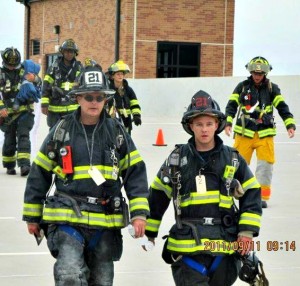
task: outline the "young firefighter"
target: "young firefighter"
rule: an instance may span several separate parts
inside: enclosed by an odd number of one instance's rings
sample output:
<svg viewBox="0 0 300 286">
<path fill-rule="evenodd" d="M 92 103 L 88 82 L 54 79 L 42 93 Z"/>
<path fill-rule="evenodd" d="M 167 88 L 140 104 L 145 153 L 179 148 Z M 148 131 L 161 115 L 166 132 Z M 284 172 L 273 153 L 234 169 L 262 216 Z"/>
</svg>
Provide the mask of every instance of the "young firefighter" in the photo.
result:
<svg viewBox="0 0 300 286">
<path fill-rule="evenodd" d="M 142 123 L 141 118 L 141 109 L 136 95 L 133 89 L 129 85 L 126 79 L 125 80 L 125 75 L 130 72 L 129 66 L 120 60 L 113 64 L 109 67 L 108 72 L 110 79 L 110 88 L 116 91 L 114 98 L 115 107 L 123 122 L 127 132 L 131 135 L 132 125 L 132 120 L 136 126 L 143 124 Z M 113 100 L 108 104 L 109 110 L 114 108 L 113 104 L 112 106 Z"/>
<path fill-rule="evenodd" d="M 173 199 L 176 223 L 171 227 L 163 252 L 163 259 L 171 265 L 174 281 L 177 286 L 193 285 L 204 286 L 216 286 L 233 285 L 237 277 L 240 266 L 240 261 L 235 252 L 239 251 L 242 256 L 249 252 L 252 238 L 259 234 L 261 216 L 262 212 L 261 208 L 260 187 L 245 161 L 234 148 L 225 146 L 218 135 L 225 127 L 225 115 L 221 112 L 217 103 L 205 91 L 198 91 L 192 98 L 187 111 L 183 114 L 182 123 L 184 130 L 192 136 L 186 144 L 178 145 L 163 164 L 151 185 L 149 202 L 150 210 L 150 216 L 147 220 L 146 235 L 152 242 L 157 237 L 162 218 L 171 200 Z M 239 208 L 235 205 L 234 198 L 239 201 Z"/>
<path fill-rule="evenodd" d="M 255 174 L 261 186 L 262 207 L 266 208 L 271 195 L 271 184 L 273 172 L 273 164 L 275 163 L 274 140 L 276 133 L 276 129 L 273 112 L 275 106 L 286 127 L 289 138 L 294 137 L 296 127 L 296 123 L 282 95 L 278 86 L 265 77 L 272 68 L 267 60 L 262 57 L 255 57 L 245 66 L 251 75 L 248 79 L 238 84 L 231 95 L 226 107 L 226 114 L 227 120 L 225 132 L 229 137 L 232 131 L 233 119 L 238 112 L 236 125 L 234 126 L 235 138 L 234 146 L 246 160 L 249 165 L 254 151 L 256 151 L 257 161 L 257 165 Z"/>
<path fill-rule="evenodd" d="M 56 259 L 54 270 L 55 285 L 70 285 L 75 286 L 98 285 L 113 285 L 114 271 L 114 262 L 120 259 L 123 247 L 121 229 L 128 225 L 127 209 L 121 190 L 123 184 L 129 203 L 129 210 L 136 237 L 142 237 L 145 231 L 146 217 L 149 213 L 148 200 L 148 189 L 145 165 L 131 138 L 116 119 L 109 118 L 103 108 L 108 98 L 115 92 L 109 89 L 104 75 L 99 66 L 87 66 L 82 72 L 78 79 L 78 84 L 70 94 L 75 96 L 79 106 L 77 110 L 63 119 L 52 129 L 42 145 L 28 177 L 24 198 L 23 220 L 27 223 L 29 233 L 39 238 L 41 234 L 41 227 L 46 230 L 47 242 L 50 252 Z M 55 191 L 47 195 L 51 186 L 53 173 L 54 177 Z"/>
</svg>

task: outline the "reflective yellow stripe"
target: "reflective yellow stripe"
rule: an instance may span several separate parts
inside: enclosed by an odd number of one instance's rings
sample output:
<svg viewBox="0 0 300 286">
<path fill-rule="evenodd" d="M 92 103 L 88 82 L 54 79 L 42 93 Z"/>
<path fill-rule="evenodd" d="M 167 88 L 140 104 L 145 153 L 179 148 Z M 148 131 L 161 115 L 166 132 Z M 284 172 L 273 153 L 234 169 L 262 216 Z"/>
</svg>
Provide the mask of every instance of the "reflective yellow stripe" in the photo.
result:
<svg viewBox="0 0 300 286">
<path fill-rule="evenodd" d="M 17 158 L 16 159 L 16 155 L 12 156 L 2 156 L 2 161 L 5 162 L 15 162 Z"/>
<path fill-rule="evenodd" d="M 137 150 L 133 150 L 135 151 L 130 152 L 130 166 L 132 166 L 142 161 L 142 158 Z M 120 161 L 120 170 L 123 171 L 128 168 L 128 155 L 127 155 L 122 159 Z"/>
<path fill-rule="evenodd" d="M 180 206 L 183 207 L 187 207 L 193 205 L 205 204 L 218 203 L 220 202 L 220 195 L 219 191 L 215 190 L 211 191 L 206 191 L 208 192 L 201 194 L 203 193 L 192 192 L 190 193 L 190 197 L 189 197 L 181 202 Z"/>
<path fill-rule="evenodd" d="M 230 95 L 229 100 L 231 101 L 235 101 L 239 106 L 239 94 L 235 93 L 234 93 Z"/>
<path fill-rule="evenodd" d="M 243 132 L 243 128 L 241 126 L 235 125 L 234 129 L 234 133 L 235 132 L 239 134 L 242 134 L 242 132 L 245 136 L 252 138 L 254 137 L 255 131 L 249 130 L 251 129 L 246 129 L 245 127 L 244 132 L 244 134 Z"/>
<path fill-rule="evenodd" d="M 276 95 L 272 103 L 276 108 L 281 102 L 284 102 L 284 99 L 282 95 Z"/>
<path fill-rule="evenodd" d="M 266 129 L 258 131 L 259 138 L 265 137 L 268 136 L 275 136 L 276 134 L 276 129 L 274 128 L 270 128 Z"/>
<path fill-rule="evenodd" d="M 94 213 L 85 211 L 81 211 L 82 217 L 77 217 L 74 211 L 70 209 L 65 209 L 59 208 L 55 209 L 44 207 L 43 220 L 46 222 L 50 222 L 54 223 L 59 222 L 68 222 L 80 225 L 83 224 L 89 226 L 94 226 L 112 228 L 117 227 L 119 228 L 124 226 L 123 218 L 123 214 L 113 214 L 109 215 L 102 213 Z"/>
<path fill-rule="evenodd" d="M 49 98 L 47 97 L 42 97 L 41 100 L 41 104 L 49 104 Z"/>
<path fill-rule="evenodd" d="M 294 118 L 288 118 L 285 120 L 284 121 L 285 126 L 287 126 L 291 124 L 297 125 L 296 124 L 296 122 Z"/>
<path fill-rule="evenodd" d="M 45 75 L 44 80 L 45 81 L 50 82 L 48 83 L 52 84 L 54 83 L 54 79 L 49 75 Z"/>
<path fill-rule="evenodd" d="M 137 99 L 133 99 L 131 100 L 130 101 L 130 107 L 135 105 L 139 105 L 139 103 Z"/>
<path fill-rule="evenodd" d="M 154 180 L 151 185 L 151 189 L 152 188 L 155 190 L 162 191 L 166 194 L 169 199 L 171 199 L 172 195 L 172 189 L 169 185 L 165 184 L 163 184 L 161 180 L 156 176 L 154 179 Z"/>
<path fill-rule="evenodd" d="M 133 115 L 136 114 L 140 115 L 141 113 L 140 109 L 139 108 L 135 108 L 131 110 L 131 112 Z"/>
<path fill-rule="evenodd" d="M 249 225 L 253 226 L 260 227 L 261 223 L 261 216 L 257 214 L 249 213 L 246 212 L 242 214 L 239 221 L 239 225 Z"/>
<path fill-rule="evenodd" d="M 154 232 L 158 232 L 161 222 L 160 220 L 148 219 L 147 220 L 146 230 Z"/>
<path fill-rule="evenodd" d="M 42 216 L 43 209 L 43 205 L 41 204 L 32 204 L 24 203 L 23 208 L 23 215 L 26 216 L 38 217 Z"/>
<path fill-rule="evenodd" d="M 90 168 L 89 164 L 88 166 L 78 166 L 74 167 L 74 172 L 73 179 L 75 180 L 86 179 L 90 179 L 91 177 L 88 171 Z M 93 167 L 98 169 L 101 173 L 105 179 L 115 180 L 117 179 L 114 175 L 113 171 L 113 167 L 111 166 L 98 165 L 94 165 Z"/>
<path fill-rule="evenodd" d="M 122 115 L 129 115 L 131 113 L 130 109 L 118 109 L 118 112 Z"/>
<path fill-rule="evenodd" d="M 259 188 L 260 186 L 259 182 L 257 181 L 256 177 L 253 177 L 248 180 L 242 183 L 242 187 L 244 191 L 248 190 L 249 189 L 255 188 Z"/>
<path fill-rule="evenodd" d="M 65 89 L 65 88 L 67 85 L 70 90 L 73 86 L 75 84 L 72 82 L 64 82 L 61 84 L 61 88 L 64 89 Z"/>
<path fill-rule="evenodd" d="M 36 158 L 34 159 L 34 163 L 36 164 L 47 171 L 51 171 L 54 167 L 55 165 L 56 167 L 56 162 L 52 160 L 51 160 L 45 155 L 41 152 L 39 151 L 37 154 Z"/>
<path fill-rule="evenodd" d="M 229 196 L 225 196 L 221 194 L 220 195 L 220 201 L 219 205 L 220 207 L 230 209 L 232 206 L 234 202 L 233 199 L 233 197 Z"/>
<path fill-rule="evenodd" d="M 179 240 L 169 237 L 168 240 L 167 250 L 174 251 L 180 253 L 191 253 L 199 251 L 209 251 L 215 253 L 233 254 L 235 252 L 234 245 L 231 243 L 224 240 L 211 240 L 207 238 L 202 238 L 201 240 L 201 244 L 197 245 L 195 240 L 194 239 L 186 240 Z"/>
<path fill-rule="evenodd" d="M 18 153 L 17 155 L 17 159 L 30 159 L 30 153 Z"/>
<path fill-rule="evenodd" d="M 23 112 L 23 111 L 27 111 L 34 110 L 34 108 L 33 104 L 28 104 L 30 105 L 20 105 L 19 110 L 18 108 L 18 113 L 15 112 L 13 108 L 7 108 L 7 112 L 10 114 L 12 114 L 16 116 L 18 115 L 16 114 Z"/>
<path fill-rule="evenodd" d="M 227 116 L 226 120 L 227 122 L 232 124 L 233 122 L 233 117 L 229 116 Z"/>
<path fill-rule="evenodd" d="M 147 198 L 136 198 L 129 201 L 130 208 L 130 212 L 132 212 L 138 210 L 145 210 L 149 211 L 149 207 Z"/>
<path fill-rule="evenodd" d="M 67 112 L 71 112 L 77 110 L 77 109 L 79 105 L 77 104 L 69 104 L 71 105 L 61 106 L 49 105 L 48 110 L 52 112 L 60 113 Z"/>
</svg>

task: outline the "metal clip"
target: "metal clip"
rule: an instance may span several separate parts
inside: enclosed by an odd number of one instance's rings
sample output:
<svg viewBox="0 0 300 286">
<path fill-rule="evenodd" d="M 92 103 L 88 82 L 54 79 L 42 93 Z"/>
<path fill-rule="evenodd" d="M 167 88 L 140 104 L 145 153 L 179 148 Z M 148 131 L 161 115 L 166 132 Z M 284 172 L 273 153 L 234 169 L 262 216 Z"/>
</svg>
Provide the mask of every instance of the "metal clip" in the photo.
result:
<svg viewBox="0 0 300 286">
<path fill-rule="evenodd" d="M 89 197 L 88 195 L 87 200 L 87 202 L 91 204 L 97 204 L 98 200 L 98 198 L 94 197 Z"/>
<path fill-rule="evenodd" d="M 214 222 L 214 218 L 208 217 L 203 217 L 204 220 L 203 225 L 214 225 L 213 220 Z"/>
</svg>

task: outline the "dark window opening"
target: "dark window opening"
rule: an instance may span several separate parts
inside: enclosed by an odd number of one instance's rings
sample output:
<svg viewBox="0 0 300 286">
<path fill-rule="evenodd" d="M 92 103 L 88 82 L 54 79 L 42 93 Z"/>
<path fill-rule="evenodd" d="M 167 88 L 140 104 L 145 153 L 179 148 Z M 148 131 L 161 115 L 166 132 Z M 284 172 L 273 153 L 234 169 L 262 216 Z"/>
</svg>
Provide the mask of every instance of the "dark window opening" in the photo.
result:
<svg viewBox="0 0 300 286">
<path fill-rule="evenodd" d="M 32 55 L 39 55 L 40 53 L 40 41 L 38 40 L 32 40 Z"/>
<path fill-rule="evenodd" d="M 158 42 L 157 53 L 157 78 L 162 78 L 185 77 L 196 77 L 200 76 L 200 50 L 201 44 L 197 43 L 188 43 L 166 42 Z"/>
</svg>

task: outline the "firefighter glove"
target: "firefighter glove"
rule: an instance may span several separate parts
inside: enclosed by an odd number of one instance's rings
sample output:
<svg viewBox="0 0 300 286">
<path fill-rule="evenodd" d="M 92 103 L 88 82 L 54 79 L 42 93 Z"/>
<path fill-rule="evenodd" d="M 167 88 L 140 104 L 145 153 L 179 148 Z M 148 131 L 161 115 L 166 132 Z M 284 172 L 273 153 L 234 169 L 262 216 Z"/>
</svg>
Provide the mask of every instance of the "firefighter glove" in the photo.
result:
<svg viewBox="0 0 300 286">
<path fill-rule="evenodd" d="M 133 120 L 135 125 L 137 126 L 142 124 L 141 117 L 140 115 L 133 115 Z"/>
</svg>

